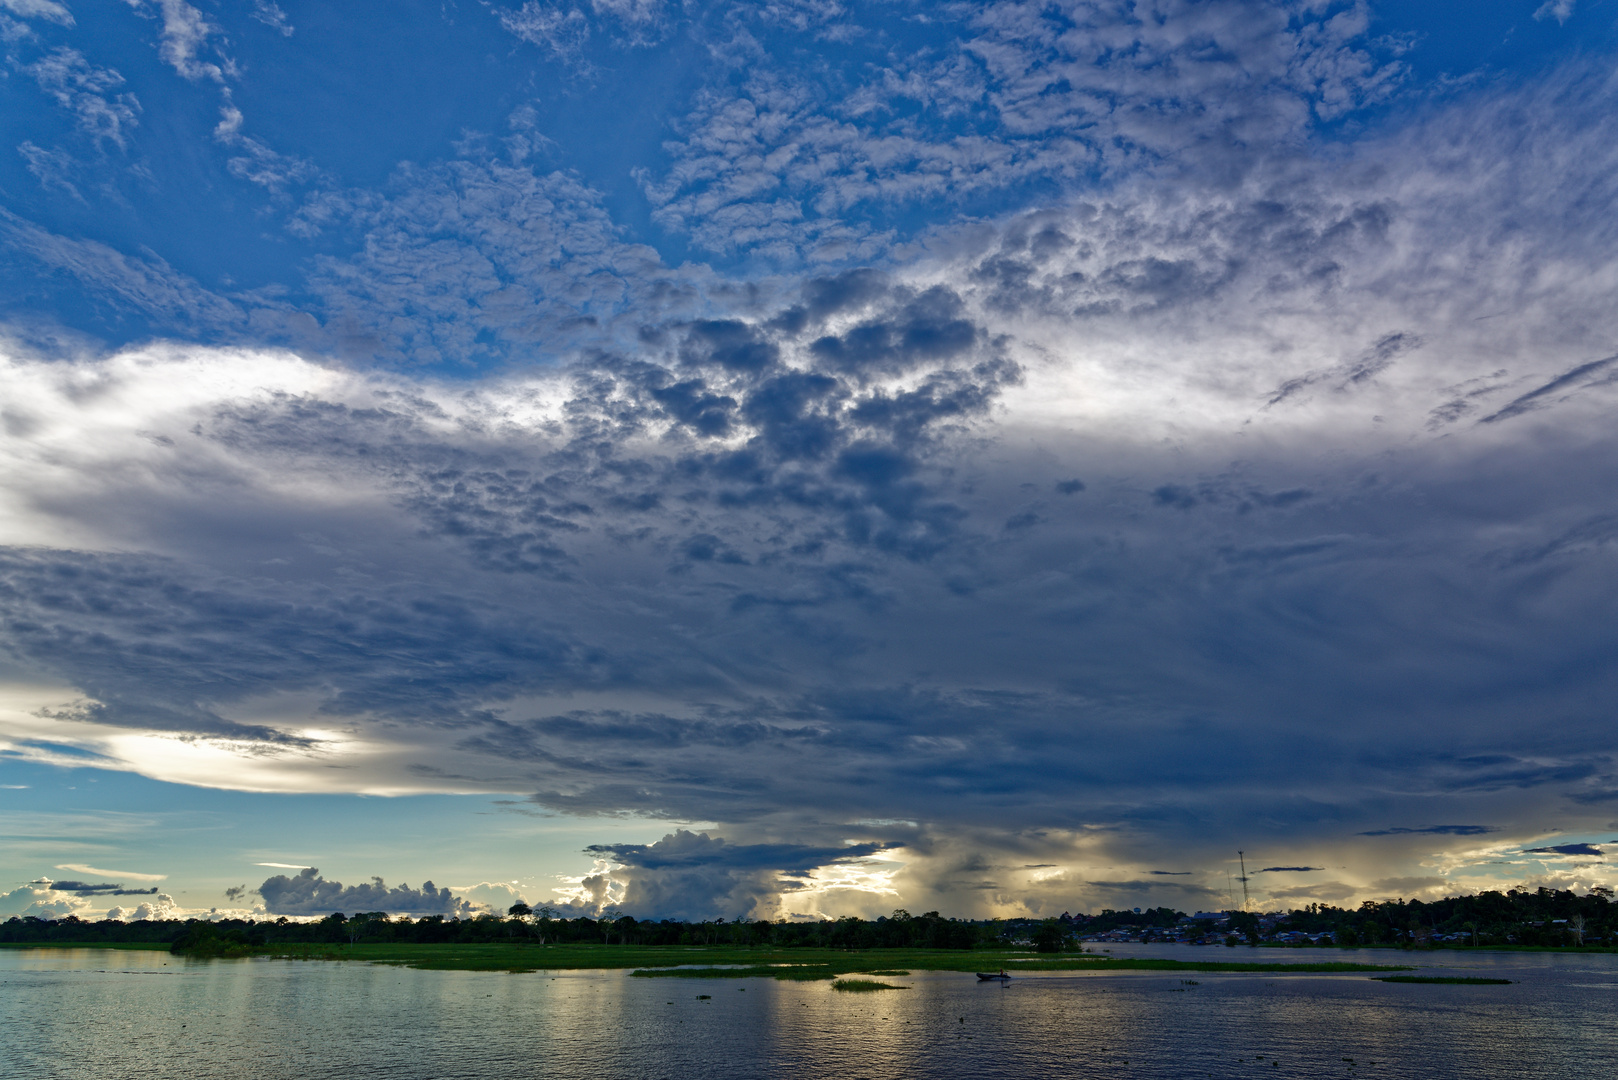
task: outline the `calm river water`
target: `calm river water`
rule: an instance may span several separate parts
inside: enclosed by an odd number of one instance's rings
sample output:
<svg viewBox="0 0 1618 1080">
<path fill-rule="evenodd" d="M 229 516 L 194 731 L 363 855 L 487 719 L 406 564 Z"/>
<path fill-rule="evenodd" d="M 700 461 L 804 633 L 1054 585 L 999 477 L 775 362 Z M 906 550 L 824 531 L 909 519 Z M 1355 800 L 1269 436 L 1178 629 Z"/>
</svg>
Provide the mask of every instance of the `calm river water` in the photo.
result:
<svg viewBox="0 0 1618 1080">
<path fill-rule="evenodd" d="M 1114 946 L 1113 954 L 1198 959 L 1350 959 L 1421 964 L 1423 974 L 1481 975 L 1515 980 L 1509 986 L 1405 985 L 1372 982 L 1363 975 L 1147 973 L 1029 975 L 1004 986 L 978 983 L 970 974 L 922 973 L 886 980 L 910 989 L 863 994 L 834 992 L 828 983 L 631 978 L 623 971 L 578 971 L 519 975 L 421 971 L 347 963 L 268 961 L 184 961 L 164 953 L 99 950 L 0 951 L 0 1075 L 10 1078 L 298 1078 L 614 1078 L 899 1077 L 1456 1077 L 1569 1078 L 1607 1074 L 1618 1060 L 1618 956 L 1554 954 L 1234 951 L 1167 946 Z"/>
</svg>

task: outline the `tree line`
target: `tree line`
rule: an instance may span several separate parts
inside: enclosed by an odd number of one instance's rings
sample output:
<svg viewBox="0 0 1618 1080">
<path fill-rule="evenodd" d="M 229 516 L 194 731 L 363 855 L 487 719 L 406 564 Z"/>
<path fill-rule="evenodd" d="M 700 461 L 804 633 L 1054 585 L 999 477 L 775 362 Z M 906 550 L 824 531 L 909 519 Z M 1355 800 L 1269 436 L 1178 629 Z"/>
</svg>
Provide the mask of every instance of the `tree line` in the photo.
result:
<svg viewBox="0 0 1618 1080">
<path fill-rule="evenodd" d="M 488 913 L 465 919 L 433 915 L 414 919 L 381 912 L 335 913 L 318 920 L 260 919 L 82 920 L 75 916 L 51 920 L 30 916 L 10 918 L 0 926 L 0 943 L 98 944 L 112 942 L 166 944 L 180 951 L 218 952 L 290 944 L 490 944 L 715 945 L 858 949 L 964 949 L 1018 945 L 1054 952 L 1073 947 L 1078 938 L 1120 929 L 1144 938 L 1161 937 L 1175 930 L 1227 934 L 1256 945 L 1291 930 L 1341 946 L 1618 946 L 1618 907 L 1610 890 L 1598 886 L 1585 895 L 1548 889 L 1482 893 L 1433 901 L 1405 900 L 1368 901 L 1351 910 L 1317 903 L 1282 914 L 1227 913 L 1219 923 L 1188 923 L 1185 913 L 1167 907 L 1032 919 L 974 920 L 947 918 L 935 911 L 916 916 L 902 910 L 873 920 L 852 917 L 812 921 L 724 920 L 638 920 L 613 908 L 597 917 L 567 915 L 550 908 L 516 904 L 503 916 Z"/>
</svg>

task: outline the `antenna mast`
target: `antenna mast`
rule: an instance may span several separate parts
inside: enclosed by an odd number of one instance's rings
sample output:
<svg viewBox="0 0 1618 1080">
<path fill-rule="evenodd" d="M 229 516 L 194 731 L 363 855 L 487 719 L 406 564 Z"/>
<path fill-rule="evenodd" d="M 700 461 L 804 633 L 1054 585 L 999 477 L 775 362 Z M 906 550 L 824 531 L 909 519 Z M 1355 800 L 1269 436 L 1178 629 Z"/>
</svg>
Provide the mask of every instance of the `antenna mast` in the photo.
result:
<svg viewBox="0 0 1618 1080">
<path fill-rule="evenodd" d="M 1248 912 L 1250 901 L 1248 885 L 1249 878 L 1246 874 L 1245 865 L 1244 852 L 1239 850 L 1238 854 L 1241 868 L 1241 875 L 1239 879 L 1243 884 L 1244 903 L 1242 908 L 1243 912 Z"/>
</svg>

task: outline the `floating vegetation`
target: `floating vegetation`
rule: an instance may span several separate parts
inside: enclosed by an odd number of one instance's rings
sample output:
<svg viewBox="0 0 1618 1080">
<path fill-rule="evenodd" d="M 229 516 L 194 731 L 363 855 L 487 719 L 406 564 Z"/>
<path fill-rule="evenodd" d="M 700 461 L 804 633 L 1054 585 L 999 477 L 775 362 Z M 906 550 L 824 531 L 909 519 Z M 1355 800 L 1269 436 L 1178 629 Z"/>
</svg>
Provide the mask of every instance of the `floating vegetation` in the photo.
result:
<svg viewBox="0 0 1618 1080">
<path fill-rule="evenodd" d="M 631 976 L 646 978 L 743 978 L 766 977 L 784 981 L 816 981 L 834 978 L 844 971 L 829 965 L 777 966 L 770 965 L 758 965 L 747 967 L 695 967 L 652 969 L 637 969 L 630 972 Z"/>
<path fill-rule="evenodd" d="M 866 992 L 884 990 L 908 989 L 908 987 L 900 986 L 874 980 L 844 978 L 833 981 L 832 988 L 839 991 L 860 992 Z"/>
<path fill-rule="evenodd" d="M 1510 985 L 1513 980 L 1498 978 L 1445 976 L 1392 975 L 1372 977 L 1376 981 L 1399 983 L 1475 985 Z"/>
<path fill-rule="evenodd" d="M 910 970 L 888 969 L 873 969 L 871 970 L 865 970 L 857 973 L 864 975 L 890 977 L 903 977 L 911 974 Z"/>
</svg>

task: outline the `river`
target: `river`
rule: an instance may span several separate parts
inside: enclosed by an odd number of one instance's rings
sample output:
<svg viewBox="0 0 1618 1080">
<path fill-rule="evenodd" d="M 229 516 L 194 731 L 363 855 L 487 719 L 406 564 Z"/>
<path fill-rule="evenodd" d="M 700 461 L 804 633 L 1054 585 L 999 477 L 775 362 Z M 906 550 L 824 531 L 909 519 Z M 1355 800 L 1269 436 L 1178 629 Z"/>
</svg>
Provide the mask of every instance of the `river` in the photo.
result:
<svg viewBox="0 0 1618 1080">
<path fill-rule="evenodd" d="M 1194 949 L 1181 946 L 1113 946 L 1113 954 L 1220 960 L 1348 960 L 1419 963 L 1423 973 L 1509 978 L 1512 985 L 1402 985 L 1373 981 L 1361 974 L 1053 973 L 1014 978 L 1008 985 L 980 984 L 969 974 L 920 972 L 884 980 L 909 989 L 860 994 L 834 991 L 829 984 L 752 979 L 640 979 L 618 969 L 524 974 L 433 972 L 355 963 L 279 961 L 190 961 L 157 952 L 80 949 L 0 950 L 0 1074 L 9 1078 L 307 1080 L 316 1078 L 612 1080 L 673 1078 L 1156 1077 L 1509 1077 L 1558 1079 L 1605 1074 L 1618 1059 L 1618 955 L 1466 952 L 1424 953 Z"/>
</svg>

